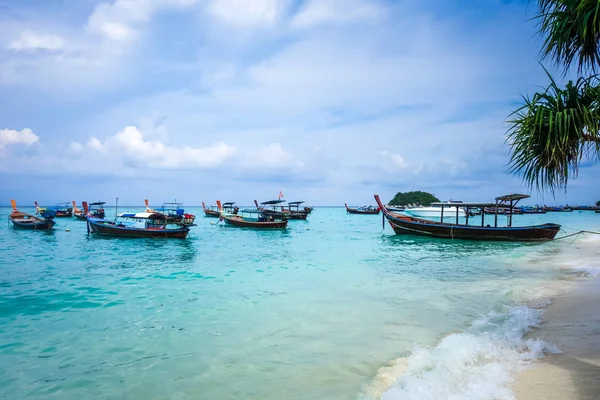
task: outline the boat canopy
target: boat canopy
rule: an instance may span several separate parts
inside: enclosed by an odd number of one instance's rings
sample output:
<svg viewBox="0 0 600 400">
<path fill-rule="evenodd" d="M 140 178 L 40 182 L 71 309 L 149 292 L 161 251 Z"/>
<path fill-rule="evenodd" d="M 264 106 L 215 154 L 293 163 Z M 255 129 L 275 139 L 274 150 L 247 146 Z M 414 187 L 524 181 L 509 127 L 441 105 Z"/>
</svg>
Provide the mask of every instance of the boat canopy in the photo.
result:
<svg viewBox="0 0 600 400">
<path fill-rule="evenodd" d="M 303 201 L 296 201 L 292 202 L 288 202 L 288 205 L 292 206 L 296 206 L 301 204 L 305 202 Z"/>
<path fill-rule="evenodd" d="M 283 203 L 285 203 L 285 200 L 273 200 L 269 201 L 266 201 L 261 203 L 261 205 L 275 205 Z"/>
<path fill-rule="evenodd" d="M 90 203 L 89 206 L 101 206 L 105 204 L 105 202 L 93 202 L 95 203 Z"/>
<path fill-rule="evenodd" d="M 228 206 L 230 207 L 234 205 L 236 203 L 234 202 L 225 202 L 221 204 L 225 207 L 229 207 Z"/>
<path fill-rule="evenodd" d="M 117 216 L 123 218 L 144 219 L 165 219 L 166 217 L 164 214 L 152 212 L 141 212 L 139 213 L 121 213 Z"/>
<path fill-rule="evenodd" d="M 184 203 L 170 202 L 165 202 L 161 207 L 161 209 L 180 209 L 183 204 Z"/>
<path fill-rule="evenodd" d="M 521 194 L 508 194 L 510 195 L 506 195 L 498 197 L 497 196 L 495 200 L 503 202 L 512 201 L 516 201 L 528 198 L 530 197 L 529 195 Z"/>
<path fill-rule="evenodd" d="M 264 212 L 262 210 L 254 209 L 244 209 L 239 211 L 242 213 L 260 213 Z"/>
</svg>

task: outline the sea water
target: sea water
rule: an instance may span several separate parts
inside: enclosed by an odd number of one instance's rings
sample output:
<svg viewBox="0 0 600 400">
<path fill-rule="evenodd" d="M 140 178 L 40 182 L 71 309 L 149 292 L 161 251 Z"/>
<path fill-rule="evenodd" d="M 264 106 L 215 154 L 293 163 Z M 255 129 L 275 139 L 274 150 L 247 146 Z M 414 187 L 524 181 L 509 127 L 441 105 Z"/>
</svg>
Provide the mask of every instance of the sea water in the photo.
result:
<svg viewBox="0 0 600 400">
<path fill-rule="evenodd" d="M 210 224 L 218 220 L 203 217 L 200 208 L 188 209 L 198 216 L 187 240 L 101 238 L 87 235 L 85 222 L 59 218 L 53 232 L 15 231 L 6 223 L 0 224 L 0 398 L 13 399 L 364 399 L 511 399 L 510 382 L 516 371 L 530 360 L 561 350 L 525 335 L 540 322 L 545 301 L 581 272 L 598 272 L 598 236 L 588 235 L 535 245 L 442 240 L 394 235 L 389 226 L 382 230 L 382 216 L 346 215 L 344 208 L 316 208 L 306 221 L 290 221 L 287 231 L 257 231 Z M 600 215 L 588 212 L 514 216 L 514 225 L 556 221 L 567 226 L 560 236 L 582 229 L 600 231 Z M 10 209 L 0 209 L 0 219 L 6 221 Z"/>
</svg>

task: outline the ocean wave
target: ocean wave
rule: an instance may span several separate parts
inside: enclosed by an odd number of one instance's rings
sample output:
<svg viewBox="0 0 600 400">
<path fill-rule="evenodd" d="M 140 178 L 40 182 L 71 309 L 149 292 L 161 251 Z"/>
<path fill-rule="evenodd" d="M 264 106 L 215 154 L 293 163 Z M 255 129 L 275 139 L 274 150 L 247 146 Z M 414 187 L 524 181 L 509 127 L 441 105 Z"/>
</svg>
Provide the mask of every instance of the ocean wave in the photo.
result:
<svg viewBox="0 0 600 400">
<path fill-rule="evenodd" d="M 433 348 L 415 348 L 410 356 L 396 359 L 389 365 L 380 369 L 374 381 L 366 391 L 366 398 L 388 400 L 410 400 L 441 399 L 464 400 L 491 399 L 511 400 L 515 397 L 509 386 L 516 372 L 532 360 L 543 357 L 545 353 L 560 353 L 557 348 L 543 341 L 536 339 L 526 339 L 525 334 L 540 323 L 542 310 L 521 306 L 510 307 L 504 312 L 491 312 L 484 317 L 476 321 L 464 332 L 451 334 L 442 339 L 438 345 Z"/>
</svg>

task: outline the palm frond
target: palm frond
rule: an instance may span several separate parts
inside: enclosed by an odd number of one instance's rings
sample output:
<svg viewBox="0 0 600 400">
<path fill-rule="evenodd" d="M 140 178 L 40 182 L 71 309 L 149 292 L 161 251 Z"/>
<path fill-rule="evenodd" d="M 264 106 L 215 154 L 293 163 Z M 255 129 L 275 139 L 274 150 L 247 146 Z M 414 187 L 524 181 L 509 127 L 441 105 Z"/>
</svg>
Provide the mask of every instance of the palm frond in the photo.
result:
<svg viewBox="0 0 600 400">
<path fill-rule="evenodd" d="M 546 72 L 550 79 L 550 84 L 543 92 L 534 94 L 531 98 L 523 97 L 523 105 L 508 116 L 507 122 L 509 125 L 507 139 L 512 151 L 508 172 L 522 176 L 528 185 L 539 190 L 565 188 L 569 178 L 577 176 L 579 165 L 583 157 L 600 158 L 600 87 L 600 83 L 596 75 L 588 78 L 580 78 L 574 83 L 570 80 L 564 88 L 559 87 L 554 79 Z"/>
<path fill-rule="evenodd" d="M 594 72 L 600 69 L 600 54 L 599 50 L 600 38 L 600 0 L 538 0 L 539 14 L 536 18 L 539 23 L 539 34 L 545 38 L 541 52 L 542 58 L 551 58 L 557 66 L 564 67 L 565 73 L 574 62 L 580 73 L 584 70 L 588 69 Z"/>
</svg>

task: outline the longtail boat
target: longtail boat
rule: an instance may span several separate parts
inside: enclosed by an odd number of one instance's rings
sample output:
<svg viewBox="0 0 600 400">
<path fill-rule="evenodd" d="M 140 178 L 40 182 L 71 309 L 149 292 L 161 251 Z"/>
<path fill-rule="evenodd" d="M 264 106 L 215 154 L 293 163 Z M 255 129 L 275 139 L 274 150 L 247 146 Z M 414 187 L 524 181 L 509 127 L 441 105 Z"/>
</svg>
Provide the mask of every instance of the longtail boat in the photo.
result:
<svg viewBox="0 0 600 400">
<path fill-rule="evenodd" d="M 35 201 L 36 207 L 36 212 L 41 215 L 43 215 L 44 211 L 49 210 L 53 210 L 55 213 L 54 217 L 59 218 L 63 218 L 72 217 L 73 209 L 70 202 L 57 203 L 56 205 L 49 207 L 40 207 Z"/>
<path fill-rule="evenodd" d="M 284 206 L 285 200 L 277 200 L 266 201 L 259 204 L 256 200 L 254 200 L 257 210 L 261 211 L 265 215 L 275 218 L 293 220 L 306 220 L 310 211 L 300 210 L 299 207 L 303 202 L 299 201 L 299 202 L 288 203 L 288 207 Z"/>
<path fill-rule="evenodd" d="M 598 208 L 597 210 L 596 208 L 595 213 L 600 214 L 600 210 Z"/>
<path fill-rule="evenodd" d="M 164 214 L 167 220 L 167 223 L 173 223 L 182 225 L 187 226 L 194 226 L 195 215 L 189 213 L 185 213 L 185 211 L 182 207 L 182 203 L 173 202 L 169 202 L 163 203 L 160 208 L 152 209 L 149 207 L 149 203 L 147 199 L 145 199 L 146 212 L 157 213 Z"/>
<path fill-rule="evenodd" d="M 206 207 L 204 202 L 202 202 L 203 210 L 206 217 L 220 218 L 220 213 L 218 205 L 215 205 L 210 207 Z M 235 202 L 222 202 L 222 208 L 225 213 L 237 215 L 239 211 L 239 207 L 235 206 Z"/>
<path fill-rule="evenodd" d="M 87 202 L 83 202 L 84 211 L 87 217 L 87 221 L 88 233 L 106 236 L 115 237 L 144 238 L 187 238 L 190 228 L 178 225 L 170 227 L 164 214 L 148 212 L 140 213 L 120 213 L 114 221 L 93 217 L 88 215 L 89 211 Z"/>
<path fill-rule="evenodd" d="M 8 217 L 14 228 L 30 230 L 51 230 L 55 224 L 53 220 L 54 216 L 51 210 L 44 213 L 45 217 L 41 218 L 36 216 L 18 211 L 15 200 L 11 200 L 12 212 Z"/>
<path fill-rule="evenodd" d="M 294 211 L 299 212 L 303 211 L 308 214 L 312 212 L 314 208 L 306 206 L 301 210 L 298 208 L 305 202 L 303 201 L 292 201 L 294 202 L 289 202 L 287 203 L 290 210 L 290 211 Z"/>
<path fill-rule="evenodd" d="M 287 228 L 288 220 L 277 219 L 263 214 L 262 210 L 254 209 L 249 209 L 239 210 L 239 214 L 226 213 L 223 209 L 220 201 L 217 201 L 217 205 L 220 211 L 220 221 L 224 221 L 227 225 L 236 227 L 262 229 L 283 229 Z"/>
<path fill-rule="evenodd" d="M 438 222 L 394 213 L 386 209 L 377 194 L 375 199 L 394 231 L 398 235 L 417 235 L 438 238 L 495 241 L 545 241 L 554 239 L 560 229 L 560 225 L 551 223 L 532 226 L 512 227 L 512 214 L 508 214 L 508 227 L 498 227 L 498 213 L 495 214 L 494 226 L 484 225 L 485 214 L 482 212 L 481 226 L 468 225 L 469 213 L 467 212 L 465 225 L 459 223 L 458 212 L 455 216 L 455 223 L 444 223 L 442 210 L 442 222 Z M 511 211 L 518 201 L 530 196 L 519 194 L 496 197 L 496 203 L 463 203 L 462 206 L 468 210 L 472 208 L 487 208 L 496 207 L 505 202 L 509 202 Z M 447 207 L 447 203 L 431 203 L 435 206 Z"/>
<path fill-rule="evenodd" d="M 375 215 L 379 214 L 380 210 L 381 207 L 366 206 L 354 208 L 350 207 L 346 204 L 345 203 L 346 210 L 348 214 L 360 214 L 371 215 Z"/>
<path fill-rule="evenodd" d="M 77 218 L 76 219 L 85 221 L 86 219 L 86 217 L 84 212 L 82 209 L 78 209 L 78 208 L 75 201 L 72 201 L 73 209 L 73 217 Z"/>
</svg>

